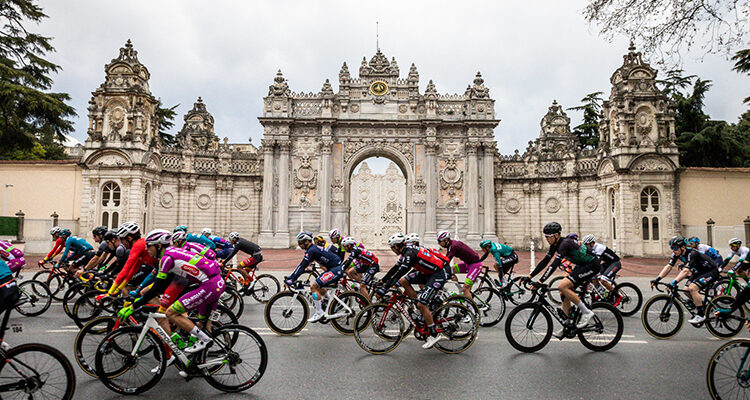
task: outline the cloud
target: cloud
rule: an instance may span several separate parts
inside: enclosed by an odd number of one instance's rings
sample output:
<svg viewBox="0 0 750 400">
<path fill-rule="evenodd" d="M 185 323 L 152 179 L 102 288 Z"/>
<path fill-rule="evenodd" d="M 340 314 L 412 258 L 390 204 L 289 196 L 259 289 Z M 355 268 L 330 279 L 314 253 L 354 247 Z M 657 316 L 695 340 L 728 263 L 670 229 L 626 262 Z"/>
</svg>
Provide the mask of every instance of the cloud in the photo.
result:
<svg viewBox="0 0 750 400">
<path fill-rule="evenodd" d="M 74 137 L 84 141 L 88 122 L 86 107 L 92 91 L 104 81 L 103 65 L 110 61 L 128 38 L 132 39 L 140 59 L 151 72 L 151 92 L 169 106 L 180 103 L 179 116 L 187 112 L 200 95 L 215 118 L 217 134 L 234 142 L 259 144 L 263 132 L 257 118 L 262 112 L 262 100 L 278 68 L 282 70 L 294 92 L 318 92 L 327 77 L 336 87 L 337 74 L 344 61 L 355 75 L 363 55 L 369 59 L 375 51 L 375 20 L 380 22 L 380 47 L 388 57 L 396 57 L 403 76 L 413 62 L 420 72 L 420 90 L 432 78 L 441 93 L 461 93 L 480 70 L 496 104 L 496 116 L 502 120 L 495 132 L 501 152 L 507 154 L 539 136 L 539 122 L 554 98 L 564 107 L 575 106 L 589 92 L 610 92 L 609 76 L 620 65 L 628 44 L 625 38 L 609 44 L 588 27 L 580 13 L 586 2 L 540 1 L 514 2 L 381 1 L 370 7 L 353 1 L 263 1 L 241 2 L 219 1 L 136 1 L 120 2 L 85 0 L 44 3 L 44 11 L 50 16 L 37 30 L 52 37 L 57 51 L 49 57 L 64 68 L 55 78 L 55 90 L 71 93 L 78 115 Z M 740 100 L 747 95 L 747 77 L 731 72 L 732 63 L 718 56 L 709 56 L 699 63 L 694 56 L 685 56 L 685 72 L 715 81 L 706 99 L 707 110 L 713 118 L 734 121 L 746 109 Z M 580 120 L 580 114 L 569 111 L 574 127 Z M 174 130 L 183 125 L 180 117 Z"/>
</svg>

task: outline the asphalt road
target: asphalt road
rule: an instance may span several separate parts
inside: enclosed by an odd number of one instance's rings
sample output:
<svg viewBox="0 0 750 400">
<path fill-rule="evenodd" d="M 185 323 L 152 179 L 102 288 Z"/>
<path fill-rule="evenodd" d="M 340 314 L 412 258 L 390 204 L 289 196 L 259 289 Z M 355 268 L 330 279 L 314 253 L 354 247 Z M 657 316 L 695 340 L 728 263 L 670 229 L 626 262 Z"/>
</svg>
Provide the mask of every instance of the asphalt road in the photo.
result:
<svg viewBox="0 0 750 400">
<path fill-rule="evenodd" d="M 503 329 L 505 319 L 495 327 L 480 329 L 477 341 L 463 354 L 450 355 L 434 350 L 423 350 L 420 342 L 411 337 L 389 354 L 380 356 L 364 353 L 351 336 L 342 336 L 329 325 L 309 324 L 300 334 L 290 337 L 279 337 L 268 329 L 263 318 L 263 306 L 247 296 L 245 311 L 240 321 L 261 334 L 268 348 L 270 364 L 260 382 L 244 393 L 224 395 L 199 378 L 186 382 L 171 367 L 162 381 L 147 393 L 132 398 L 155 399 L 200 399 L 216 396 L 221 399 L 349 399 L 353 398 L 448 399 L 476 398 L 529 399 L 703 399 L 708 398 L 705 376 L 708 360 L 722 342 L 711 336 L 705 328 L 697 329 L 686 323 L 681 332 L 669 340 L 655 340 L 644 331 L 639 314 L 625 318 L 624 337 L 614 349 L 601 353 L 590 352 L 576 340 L 553 341 L 536 354 L 519 353 L 508 344 Z M 6 340 L 12 345 L 28 342 L 47 343 L 63 351 L 71 360 L 77 375 L 76 399 L 106 399 L 119 397 L 99 382 L 80 371 L 72 358 L 73 341 L 78 330 L 56 301 L 44 315 L 31 318 L 13 314 L 10 323 L 22 323 L 23 333 L 6 332 Z M 629 278 L 641 286 L 646 299 L 655 294 L 647 288 L 647 278 Z"/>
</svg>

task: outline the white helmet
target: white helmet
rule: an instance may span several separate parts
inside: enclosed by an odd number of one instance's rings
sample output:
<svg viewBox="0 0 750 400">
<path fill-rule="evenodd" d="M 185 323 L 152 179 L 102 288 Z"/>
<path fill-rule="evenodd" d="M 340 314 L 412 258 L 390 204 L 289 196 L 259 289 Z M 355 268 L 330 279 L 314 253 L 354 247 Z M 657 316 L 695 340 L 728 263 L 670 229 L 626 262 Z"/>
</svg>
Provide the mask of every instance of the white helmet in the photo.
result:
<svg viewBox="0 0 750 400">
<path fill-rule="evenodd" d="M 187 233 L 184 231 L 177 231 L 172 234 L 171 241 L 172 243 L 184 241 L 187 239 Z"/>
<path fill-rule="evenodd" d="M 61 230 L 62 229 L 58 226 L 54 226 L 50 231 L 50 235 L 52 235 L 59 234 L 59 233 Z"/>
<path fill-rule="evenodd" d="M 449 231 L 442 231 L 437 234 L 437 241 L 439 242 L 451 238 L 451 235 Z"/>
<path fill-rule="evenodd" d="M 406 234 L 405 241 L 408 244 L 419 244 L 420 240 L 419 235 L 416 233 L 411 233 L 407 235 Z"/>
<path fill-rule="evenodd" d="M 388 239 L 388 245 L 391 247 L 398 244 L 404 244 L 405 242 L 405 237 L 402 233 L 398 233 L 393 235 Z"/>
<path fill-rule="evenodd" d="M 582 238 L 582 243 L 584 244 L 588 244 L 595 243 L 595 238 L 593 234 L 588 234 Z"/>
<path fill-rule="evenodd" d="M 309 232 L 300 232 L 296 237 L 296 238 L 298 244 L 303 242 L 307 240 L 312 240 L 312 234 Z"/>
<path fill-rule="evenodd" d="M 166 230 L 162 229 L 155 229 L 148 233 L 145 239 L 147 245 L 154 245 L 159 244 L 166 245 L 170 243 L 172 238 L 172 233 Z"/>
<path fill-rule="evenodd" d="M 240 234 L 237 232 L 232 232 L 228 235 L 228 239 L 231 241 L 235 240 L 240 238 Z"/>
<path fill-rule="evenodd" d="M 742 244 L 742 241 L 738 238 L 733 238 L 728 241 L 729 245 L 738 245 L 738 246 Z"/>
<path fill-rule="evenodd" d="M 355 245 L 356 245 L 356 242 L 354 238 L 352 237 L 346 237 L 342 239 L 341 244 L 342 246 Z"/>
<path fill-rule="evenodd" d="M 329 236 L 331 240 L 335 242 L 336 240 L 337 239 L 341 237 L 340 231 L 337 229 L 333 229 L 329 232 Z"/>
<path fill-rule="evenodd" d="M 128 235 L 135 234 L 140 234 L 140 229 L 139 225 L 135 222 L 124 222 L 117 230 L 117 236 L 121 238 L 127 237 Z"/>
<path fill-rule="evenodd" d="M 212 230 L 209 228 L 203 228 L 201 231 L 201 235 L 207 236 L 205 235 L 210 235 L 212 234 Z"/>
</svg>

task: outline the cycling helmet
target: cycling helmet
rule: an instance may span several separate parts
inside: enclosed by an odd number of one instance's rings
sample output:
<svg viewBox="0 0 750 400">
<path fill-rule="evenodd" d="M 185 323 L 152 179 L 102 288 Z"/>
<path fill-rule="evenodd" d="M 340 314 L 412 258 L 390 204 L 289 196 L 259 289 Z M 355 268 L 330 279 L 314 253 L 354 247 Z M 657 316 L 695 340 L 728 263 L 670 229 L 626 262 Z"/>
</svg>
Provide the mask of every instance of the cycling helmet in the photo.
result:
<svg viewBox="0 0 750 400">
<path fill-rule="evenodd" d="M 147 245 L 155 245 L 159 244 L 166 245 L 170 243 L 172 238 L 172 234 L 168 231 L 163 229 L 155 229 L 147 234 L 145 240 Z"/>
<path fill-rule="evenodd" d="M 181 242 L 187 240 L 187 233 L 184 231 L 177 231 L 172 234 L 171 241 L 173 243 Z"/>
<path fill-rule="evenodd" d="M 411 233 L 405 236 L 405 242 L 408 244 L 418 244 L 420 243 L 420 239 L 418 234 L 416 233 Z"/>
<path fill-rule="evenodd" d="M 117 237 L 117 231 L 115 230 L 108 230 L 103 236 L 103 240 L 107 241 L 109 240 L 116 239 Z"/>
<path fill-rule="evenodd" d="M 201 231 L 201 235 L 207 236 L 205 235 L 211 235 L 212 233 L 211 229 L 209 228 L 203 228 Z"/>
<path fill-rule="evenodd" d="M 234 241 L 232 240 L 238 239 L 240 238 L 240 234 L 237 232 L 231 232 L 228 236 L 229 241 Z"/>
<path fill-rule="evenodd" d="M 392 247 L 399 244 L 404 244 L 405 242 L 405 237 L 402 233 L 398 233 L 393 235 L 388 239 L 388 244 L 391 248 Z"/>
<path fill-rule="evenodd" d="M 132 234 L 140 234 L 140 229 L 139 225 L 135 222 L 125 222 L 118 228 L 117 233 L 118 237 L 122 238 Z"/>
<path fill-rule="evenodd" d="M 582 240 L 582 243 L 585 244 L 590 244 L 595 243 L 595 238 L 593 234 L 589 234 L 585 236 L 584 236 Z"/>
<path fill-rule="evenodd" d="M 71 236 L 71 232 L 69 229 L 65 228 L 66 229 L 61 229 L 58 233 L 59 236 L 62 237 L 67 237 Z"/>
<path fill-rule="evenodd" d="M 482 248 L 490 247 L 492 243 L 492 241 L 488 240 L 482 240 L 479 245 L 481 249 Z"/>
<path fill-rule="evenodd" d="M 308 240 L 312 240 L 312 235 L 310 232 L 302 231 L 304 232 L 300 232 L 296 237 L 297 243 L 301 243 Z"/>
<path fill-rule="evenodd" d="M 93 235 L 98 236 L 103 236 L 107 231 L 108 230 L 106 226 L 99 226 L 95 228 L 94 228 L 92 232 Z"/>
<path fill-rule="evenodd" d="M 356 245 L 356 242 L 354 238 L 352 237 L 346 237 L 342 239 L 341 244 L 343 246 Z"/>
<path fill-rule="evenodd" d="M 326 241 L 322 235 L 317 235 L 319 236 L 315 236 L 313 239 L 314 244 L 320 246 L 324 246 L 326 245 Z"/>
<path fill-rule="evenodd" d="M 578 241 L 579 237 L 580 236 L 576 233 L 568 233 L 570 234 L 566 235 L 566 238 L 569 238 Z"/>
<path fill-rule="evenodd" d="M 184 225 L 180 225 L 176 227 L 175 227 L 173 231 L 174 232 L 182 231 L 187 233 L 188 227 Z"/>
<path fill-rule="evenodd" d="M 742 244 L 742 241 L 738 238 L 733 238 L 729 240 L 728 244 L 731 245 L 738 245 L 738 246 Z"/>
<path fill-rule="evenodd" d="M 689 238 L 685 241 L 689 244 L 700 244 L 700 240 L 698 237 L 694 236 L 693 236 Z"/>
<path fill-rule="evenodd" d="M 437 234 L 437 240 L 438 242 L 451 239 L 451 236 L 449 231 L 442 231 Z"/>
<path fill-rule="evenodd" d="M 561 225 L 559 223 L 555 222 L 550 222 L 545 225 L 543 229 L 543 233 L 546 235 L 558 234 L 561 233 L 562 229 Z"/>
<path fill-rule="evenodd" d="M 685 241 L 682 237 L 678 236 L 675 236 L 670 239 L 669 244 L 671 248 L 673 248 L 685 246 Z"/>
<path fill-rule="evenodd" d="M 50 231 L 50 235 L 52 235 L 59 234 L 61 230 L 62 229 L 58 226 L 54 226 Z"/>
<path fill-rule="evenodd" d="M 336 240 L 341 238 L 341 235 L 338 229 L 333 229 L 329 232 L 329 236 L 332 241 L 335 242 Z"/>
</svg>

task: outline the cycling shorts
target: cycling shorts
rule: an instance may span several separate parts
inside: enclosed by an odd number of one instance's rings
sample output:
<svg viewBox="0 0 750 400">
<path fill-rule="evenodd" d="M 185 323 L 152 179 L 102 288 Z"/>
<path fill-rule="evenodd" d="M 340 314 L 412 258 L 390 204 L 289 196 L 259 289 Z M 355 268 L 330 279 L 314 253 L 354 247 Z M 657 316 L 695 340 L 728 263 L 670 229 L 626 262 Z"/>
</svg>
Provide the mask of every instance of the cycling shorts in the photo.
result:
<svg viewBox="0 0 750 400">
<path fill-rule="evenodd" d="M 415 284 L 424 285 L 424 288 L 420 291 L 417 299 L 421 303 L 425 305 L 429 304 L 451 276 L 450 268 L 445 267 L 429 275 L 417 271 L 413 271 L 407 274 L 405 278 L 408 283 Z"/>
<path fill-rule="evenodd" d="M 159 312 L 162 312 L 171 306 L 177 298 L 179 298 L 185 288 L 187 287 L 189 283 L 186 278 L 179 276 L 175 275 L 167 288 L 161 298 L 160 303 L 160 307 Z"/>
<path fill-rule="evenodd" d="M 14 273 L 24 267 L 26 262 L 24 258 L 20 257 L 21 258 L 15 258 L 7 263 L 8 267 L 9 267 L 11 272 Z"/>
<path fill-rule="evenodd" d="M 750 268 L 750 262 L 746 261 L 742 261 L 744 262 L 739 263 L 732 269 L 736 272 L 741 274 L 745 274 Z"/>
<path fill-rule="evenodd" d="M 197 309 L 199 318 L 204 318 L 209 316 L 217 307 L 219 300 L 225 289 L 225 283 L 221 275 L 217 274 L 206 281 L 201 283 L 196 289 L 189 292 L 180 297 L 171 307 L 176 312 L 181 313 L 192 310 Z"/>
<path fill-rule="evenodd" d="M 241 261 L 239 265 L 240 267 L 245 268 L 254 269 L 262 260 L 263 259 L 261 254 L 257 254 L 259 255 L 252 256 Z"/>
<path fill-rule="evenodd" d="M 621 263 L 619 260 L 612 263 L 607 266 L 602 265 L 602 272 L 601 274 L 605 277 L 611 280 L 615 277 L 616 273 L 622 268 Z"/>
<path fill-rule="evenodd" d="M 94 256 L 95 254 L 93 250 L 88 250 L 78 255 L 77 256 L 77 257 L 71 261 L 71 265 L 75 267 L 82 267 L 86 265 Z"/>
<path fill-rule="evenodd" d="M 483 265 L 479 262 L 471 264 L 467 264 L 462 262 L 457 264 L 457 268 L 454 268 L 454 272 L 467 274 L 465 281 L 466 284 L 470 286 L 475 282 L 478 276 L 482 272 Z"/>
<path fill-rule="evenodd" d="M 0 280 L 0 314 L 11 308 L 15 306 L 18 301 L 20 297 L 20 293 L 17 286 L 16 282 L 11 274 L 1 279 Z"/>
<path fill-rule="evenodd" d="M 500 260 L 501 262 L 501 266 L 503 274 L 505 274 L 509 273 L 513 266 L 519 262 L 518 257 L 514 250 L 510 255 L 503 257 L 502 256 Z"/>
<path fill-rule="evenodd" d="M 370 266 L 369 266 L 367 270 L 363 273 L 362 278 L 362 283 L 366 284 L 370 284 L 375 275 L 380 269 L 379 264 L 374 264 Z"/>
<path fill-rule="evenodd" d="M 711 268 L 711 270 L 702 274 L 692 277 L 688 280 L 688 284 L 695 283 L 700 289 L 704 289 L 711 286 L 713 282 L 717 281 L 720 277 L 719 271 L 715 268 Z"/>
<path fill-rule="evenodd" d="M 340 280 L 344 273 L 343 268 L 339 266 L 331 269 L 327 271 L 322 274 L 315 280 L 316 284 L 320 287 L 328 286 L 332 286 L 336 284 Z"/>
<path fill-rule="evenodd" d="M 587 282 L 592 278 L 598 274 L 601 270 L 598 259 L 597 259 L 588 263 L 575 266 L 570 273 L 566 278 L 570 280 L 574 285 L 574 287 L 578 286 Z"/>
</svg>

